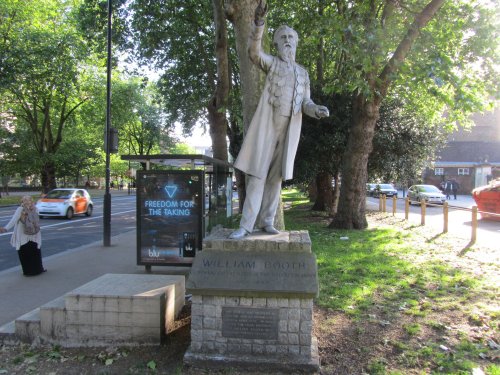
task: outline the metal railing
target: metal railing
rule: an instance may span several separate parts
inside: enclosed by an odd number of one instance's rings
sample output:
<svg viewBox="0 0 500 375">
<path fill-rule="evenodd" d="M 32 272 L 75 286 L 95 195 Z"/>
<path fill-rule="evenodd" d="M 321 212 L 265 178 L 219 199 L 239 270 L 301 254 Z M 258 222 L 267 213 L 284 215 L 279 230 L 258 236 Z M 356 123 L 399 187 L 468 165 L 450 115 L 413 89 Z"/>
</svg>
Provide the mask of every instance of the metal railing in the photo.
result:
<svg viewBox="0 0 500 375">
<path fill-rule="evenodd" d="M 471 237 L 470 244 L 474 244 L 477 240 L 478 218 L 478 214 L 490 217 L 500 218 L 500 214 L 489 212 L 479 211 L 477 206 L 475 205 L 470 208 L 466 208 L 455 206 L 453 206 L 453 209 L 471 212 Z M 421 225 L 424 226 L 426 222 L 426 210 L 428 206 L 440 207 L 441 205 L 427 203 L 423 198 L 420 202 L 420 217 Z M 443 216 L 443 226 L 442 233 L 448 233 L 449 215 L 449 211 L 450 207 L 447 201 L 442 204 Z M 387 199 L 385 194 L 381 194 L 379 198 L 379 211 L 383 212 L 387 212 L 387 207 L 386 203 Z M 404 210 L 405 220 L 409 220 L 410 208 L 410 201 L 408 197 L 404 198 L 405 206 Z M 395 216 L 397 209 L 397 196 L 392 196 L 392 215 Z"/>
</svg>

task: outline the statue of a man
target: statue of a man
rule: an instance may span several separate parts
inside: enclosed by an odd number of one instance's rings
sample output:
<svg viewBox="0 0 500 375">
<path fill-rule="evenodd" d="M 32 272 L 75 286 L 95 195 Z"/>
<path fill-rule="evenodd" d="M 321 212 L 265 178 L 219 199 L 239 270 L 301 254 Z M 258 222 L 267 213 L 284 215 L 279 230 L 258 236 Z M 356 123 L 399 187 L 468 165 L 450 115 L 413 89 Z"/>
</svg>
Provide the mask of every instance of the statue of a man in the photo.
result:
<svg viewBox="0 0 500 375">
<path fill-rule="evenodd" d="M 247 174 L 246 199 L 244 203 L 240 228 L 231 233 L 230 238 L 240 239 L 252 232 L 258 218 L 257 227 L 271 234 L 280 233 L 274 226 L 274 217 L 278 207 L 282 181 L 293 178 L 293 166 L 300 136 L 302 112 L 310 116 L 318 119 L 329 115 L 328 108 L 317 105 L 310 99 L 310 83 L 307 71 L 295 62 L 295 56 L 298 39 L 297 33 L 288 26 L 281 26 L 275 31 L 273 41 L 278 51 L 278 56 L 269 55 L 262 51 L 261 43 L 267 6 L 262 6 L 262 0 L 256 9 L 253 28 L 248 41 L 248 50 L 251 61 L 260 67 L 267 75 L 264 89 L 234 166 Z"/>
</svg>

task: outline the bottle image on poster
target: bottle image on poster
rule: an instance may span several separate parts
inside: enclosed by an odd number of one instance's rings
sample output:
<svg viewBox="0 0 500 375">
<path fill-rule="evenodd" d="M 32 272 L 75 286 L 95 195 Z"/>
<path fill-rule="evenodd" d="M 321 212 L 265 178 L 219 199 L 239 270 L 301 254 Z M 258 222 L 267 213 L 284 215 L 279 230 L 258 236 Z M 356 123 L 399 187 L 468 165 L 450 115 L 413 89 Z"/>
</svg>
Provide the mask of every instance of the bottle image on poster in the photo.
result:
<svg viewBox="0 0 500 375">
<path fill-rule="evenodd" d="M 187 260 L 195 256 L 196 251 L 201 249 L 202 207 L 203 189 L 204 185 L 201 171 L 142 171 L 137 174 L 137 186 L 138 244 L 138 264 L 169 264 Z"/>
</svg>

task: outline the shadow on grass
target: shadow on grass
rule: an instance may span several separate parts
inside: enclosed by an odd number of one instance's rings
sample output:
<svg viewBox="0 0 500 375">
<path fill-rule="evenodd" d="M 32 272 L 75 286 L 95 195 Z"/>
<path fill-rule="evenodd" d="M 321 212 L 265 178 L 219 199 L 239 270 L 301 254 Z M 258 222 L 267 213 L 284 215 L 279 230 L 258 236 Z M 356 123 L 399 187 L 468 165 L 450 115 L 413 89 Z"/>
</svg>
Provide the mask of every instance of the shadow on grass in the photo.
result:
<svg viewBox="0 0 500 375">
<path fill-rule="evenodd" d="M 463 249 L 462 248 L 458 254 L 458 256 L 462 257 L 463 256 L 475 245 L 475 241 L 473 241 L 471 240 Z"/>
<path fill-rule="evenodd" d="M 469 277 L 458 270 L 441 262 L 417 263 L 413 259 L 421 252 L 425 252 L 427 243 L 440 236 L 440 234 L 429 240 L 420 242 L 421 248 L 416 248 L 415 243 L 409 240 L 412 232 L 404 232 L 390 228 L 378 228 L 363 230 L 340 230 L 328 228 L 328 218 L 320 219 L 317 212 L 303 209 L 306 205 L 302 204 L 286 212 L 285 219 L 287 230 L 308 230 L 311 238 L 313 251 L 317 258 L 320 294 L 316 302 L 321 306 L 343 311 L 351 315 L 358 315 L 375 303 L 375 299 L 383 298 L 386 303 L 401 304 L 408 300 L 418 300 L 425 296 L 432 297 L 439 294 L 455 295 L 458 299 L 462 297 L 455 287 Z M 430 287 L 438 284 L 439 288 Z"/>
<path fill-rule="evenodd" d="M 442 237 L 445 233 L 439 233 L 430 238 L 426 239 L 427 244 L 428 243 L 431 243 L 436 240 Z"/>
</svg>

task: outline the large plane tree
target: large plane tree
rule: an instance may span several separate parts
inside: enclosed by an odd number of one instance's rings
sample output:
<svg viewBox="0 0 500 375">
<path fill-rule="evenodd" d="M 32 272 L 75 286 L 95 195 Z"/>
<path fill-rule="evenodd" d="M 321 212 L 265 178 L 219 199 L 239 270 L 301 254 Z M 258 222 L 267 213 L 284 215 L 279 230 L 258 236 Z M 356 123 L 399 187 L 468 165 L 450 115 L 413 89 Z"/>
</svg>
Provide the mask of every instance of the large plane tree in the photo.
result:
<svg viewBox="0 0 500 375">
<path fill-rule="evenodd" d="M 74 124 L 74 113 L 89 97 L 82 87 L 80 79 L 83 68 L 82 62 L 88 57 L 88 50 L 73 26 L 70 12 L 63 12 L 64 4 L 60 0 L 45 1 L 43 8 L 35 1 L 22 2 L 14 1 L 3 1 L 1 7 L 3 21 L 1 25 L 2 41 L 0 48 L 1 61 L 0 80 L 1 97 L 17 126 L 26 126 L 29 130 L 33 155 L 39 163 L 42 186 L 44 191 L 56 187 L 56 155 L 61 145 L 65 128 Z"/>
<path fill-rule="evenodd" d="M 426 113 L 429 120 L 447 110 L 448 121 L 465 120 L 464 115 L 484 107 L 484 100 L 492 90 L 493 61 L 495 52 L 493 45 L 486 46 L 483 39 L 492 40 L 492 9 L 483 8 L 480 2 L 435 0 L 415 1 L 373 0 L 354 4 L 349 1 L 339 1 L 334 9 L 337 21 L 334 25 L 342 29 L 331 30 L 340 34 L 340 47 L 343 48 L 342 70 L 350 80 L 352 98 L 352 115 L 347 146 L 343 159 L 341 191 L 337 213 L 330 226 L 335 228 L 360 229 L 367 227 L 364 192 L 367 179 L 367 166 L 381 105 L 391 91 L 410 98 L 410 102 L 422 113 Z"/>
</svg>

